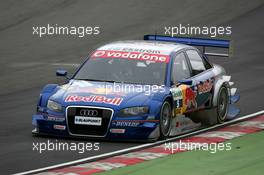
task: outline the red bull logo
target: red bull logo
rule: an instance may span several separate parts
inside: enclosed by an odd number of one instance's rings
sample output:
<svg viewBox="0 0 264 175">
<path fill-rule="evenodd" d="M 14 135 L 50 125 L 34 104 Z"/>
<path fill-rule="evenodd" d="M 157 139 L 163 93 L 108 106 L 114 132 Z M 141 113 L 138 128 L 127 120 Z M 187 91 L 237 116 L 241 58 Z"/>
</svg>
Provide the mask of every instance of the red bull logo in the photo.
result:
<svg viewBox="0 0 264 175">
<path fill-rule="evenodd" d="M 210 92 L 211 88 L 212 90 L 213 85 L 211 81 L 207 81 L 202 84 L 199 84 L 198 86 L 198 90 L 199 94 L 203 93 Z"/>
<path fill-rule="evenodd" d="M 68 95 L 65 100 L 65 102 L 90 102 L 103 103 L 107 104 L 118 105 L 116 106 L 120 105 L 123 99 L 123 98 L 116 97 L 112 98 L 108 98 L 104 96 L 93 96 L 95 95 L 87 96 L 70 95 Z"/>
<path fill-rule="evenodd" d="M 190 88 L 186 88 L 185 94 L 186 98 L 185 99 L 185 103 L 187 106 L 187 108 L 196 108 L 197 106 L 196 97 L 197 93 Z"/>
</svg>

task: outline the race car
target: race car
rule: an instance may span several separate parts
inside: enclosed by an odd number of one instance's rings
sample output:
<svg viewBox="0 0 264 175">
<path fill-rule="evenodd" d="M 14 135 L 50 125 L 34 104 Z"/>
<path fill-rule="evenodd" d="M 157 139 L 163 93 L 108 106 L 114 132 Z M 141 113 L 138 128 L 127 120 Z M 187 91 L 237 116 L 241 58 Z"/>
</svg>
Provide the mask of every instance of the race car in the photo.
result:
<svg viewBox="0 0 264 175">
<path fill-rule="evenodd" d="M 231 77 L 227 75 L 223 67 L 209 62 L 207 55 L 228 57 L 229 53 L 206 52 L 207 47 L 225 49 L 229 50 L 231 41 L 225 40 L 192 38 L 174 37 L 154 35 L 145 35 L 144 40 L 120 41 L 110 43 L 96 49 L 78 69 L 73 75 L 69 77 L 66 70 L 57 70 L 55 75 L 66 77 L 66 82 L 60 85 L 56 84 L 48 84 L 41 90 L 36 112 L 33 116 L 32 122 L 34 135 L 52 135 L 66 137 L 79 137 L 113 139 L 142 140 L 151 141 L 185 133 L 207 126 L 225 122 L 237 116 L 240 110 L 233 105 L 240 99 L 236 89 L 232 87 L 234 83 L 230 81 Z M 201 50 L 195 47 L 202 47 Z"/>
</svg>

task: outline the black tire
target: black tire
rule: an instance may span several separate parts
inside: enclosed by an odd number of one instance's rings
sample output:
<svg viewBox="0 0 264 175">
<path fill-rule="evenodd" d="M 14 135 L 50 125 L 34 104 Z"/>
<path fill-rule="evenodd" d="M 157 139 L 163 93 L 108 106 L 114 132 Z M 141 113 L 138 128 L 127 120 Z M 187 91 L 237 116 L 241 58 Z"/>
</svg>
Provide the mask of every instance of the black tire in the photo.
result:
<svg viewBox="0 0 264 175">
<path fill-rule="evenodd" d="M 162 105 L 160 113 L 160 126 L 159 124 L 160 130 L 160 138 L 163 139 L 168 137 L 171 129 L 172 112 L 171 104 L 167 101 L 165 101 Z"/>
<path fill-rule="evenodd" d="M 226 120 L 229 104 L 229 97 L 227 88 L 224 86 L 222 86 L 219 91 L 217 100 L 217 104 L 216 111 L 217 119 L 218 123 L 222 123 Z"/>
</svg>

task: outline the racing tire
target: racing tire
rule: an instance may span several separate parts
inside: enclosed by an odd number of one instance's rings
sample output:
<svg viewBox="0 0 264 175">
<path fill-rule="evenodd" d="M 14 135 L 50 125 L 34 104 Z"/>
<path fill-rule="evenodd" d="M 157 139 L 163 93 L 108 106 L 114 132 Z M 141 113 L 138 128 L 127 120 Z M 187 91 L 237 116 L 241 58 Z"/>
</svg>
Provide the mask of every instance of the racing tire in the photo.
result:
<svg viewBox="0 0 264 175">
<path fill-rule="evenodd" d="M 216 111 L 217 121 L 218 123 L 222 123 L 226 120 L 228 111 L 229 104 L 229 100 L 228 89 L 224 86 L 222 86 L 219 91 L 217 100 L 217 104 Z"/>
<path fill-rule="evenodd" d="M 168 137 L 170 133 L 171 129 L 172 115 L 172 111 L 171 104 L 167 101 L 165 101 L 162 105 L 160 113 L 160 120 L 159 124 L 160 132 L 160 139 L 164 139 Z"/>
</svg>

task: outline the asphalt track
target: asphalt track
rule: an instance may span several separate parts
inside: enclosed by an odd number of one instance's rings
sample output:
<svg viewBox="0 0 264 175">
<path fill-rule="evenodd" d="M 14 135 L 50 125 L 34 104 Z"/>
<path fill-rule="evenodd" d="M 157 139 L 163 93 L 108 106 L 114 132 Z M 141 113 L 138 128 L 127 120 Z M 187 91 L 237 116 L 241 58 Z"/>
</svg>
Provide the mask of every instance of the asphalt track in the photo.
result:
<svg viewBox="0 0 264 175">
<path fill-rule="evenodd" d="M 91 50 L 103 44 L 114 40 L 133 39 L 141 39 L 143 34 L 156 32 L 161 33 L 164 26 L 172 26 L 180 24 L 207 25 L 232 25 L 232 39 L 234 43 L 234 56 L 230 58 L 212 58 L 212 61 L 224 66 L 236 84 L 241 95 L 241 99 L 238 105 L 241 109 L 241 115 L 252 113 L 263 109 L 264 62 L 263 58 L 264 52 L 263 46 L 264 28 L 263 18 L 264 14 L 264 4 L 263 0 L 256 1 L 238 0 L 231 1 L 227 0 L 217 1 L 207 0 L 178 2 L 174 0 L 168 1 L 149 0 L 127 1 L 57 1 L 39 1 L 22 0 L 18 1 L 0 1 L 0 8 L 0 100 L 0 166 L 1 174 L 10 174 L 43 167 L 122 149 L 141 144 L 142 143 L 112 142 L 100 142 L 100 151 L 88 152 L 81 154 L 71 151 L 65 152 L 53 151 L 40 154 L 32 149 L 32 142 L 45 142 L 48 138 L 37 138 L 31 136 L 31 119 L 40 90 L 47 83 L 57 83 L 63 81 L 55 76 L 55 70 L 61 66 L 73 72 L 76 67 L 61 64 L 65 63 L 81 63 Z M 80 38 L 67 36 L 55 36 L 40 38 L 32 35 L 32 26 L 41 25 L 47 24 L 101 26 L 101 35 Z M 77 142 L 77 140 L 69 140 L 57 139 L 62 142 Z M 81 140 L 86 143 L 90 140 Z M 49 139 L 55 141 L 54 137 Z"/>
</svg>

